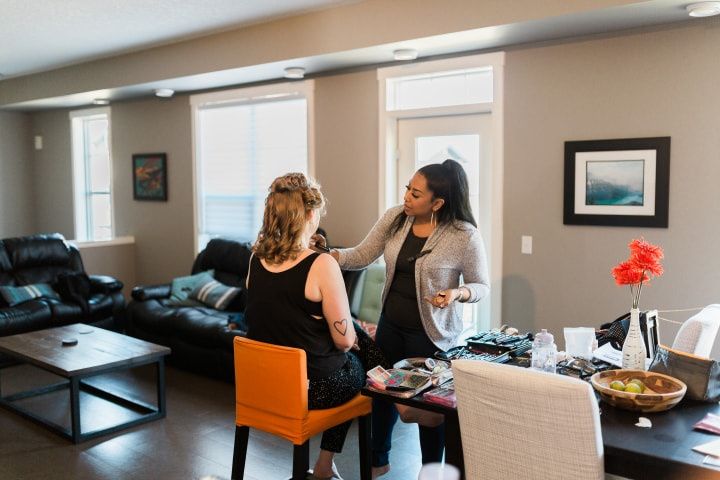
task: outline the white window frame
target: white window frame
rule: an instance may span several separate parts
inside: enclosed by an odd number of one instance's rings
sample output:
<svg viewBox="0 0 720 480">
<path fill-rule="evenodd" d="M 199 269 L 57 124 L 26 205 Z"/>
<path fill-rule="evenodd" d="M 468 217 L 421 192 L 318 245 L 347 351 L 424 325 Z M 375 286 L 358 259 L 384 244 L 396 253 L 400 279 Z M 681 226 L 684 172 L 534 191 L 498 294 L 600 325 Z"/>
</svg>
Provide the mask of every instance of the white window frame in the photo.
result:
<svg viewBox="0 0 720 480">
<path fill-rule="evenodd" d="M 378 153 L 379 169 L 378 187 L 379 187 L 378 215 L 382 215 L 389 206 L 388 202 L 392 199 L 397 181 L 396 174 L 398 145 L 397 132 L 397 124 L 400 119 L 480 113 L 491 113 L 493 142 L 490 181 L 491 188 L 492 216 L 489 220 L 490 230 L 489 238 L 485 238 L 488 253 L 491 307 L 490 320 L 493 327 L 501 326 L 502 288 L 503 229 L 503 201 L 504 145 L 503 120 L 504 116 L 504 74 L 505 52 L 490 53 L 408 64 L 378 69 L 377 75 L 379 91 L 378 100 L 379 149 Z M 386 80 L 390 78 L 475 68 L 486 66 L 493 67 L 493 101 L 485 103 L 403 110 L 387 110 L 387 101 Z"/>
<path fill-rule="evenodd" d="M 314 80 L 309 80 L 294 82 L 288 82 L 199 94 L 190 96 L 192 132 L 192 169 L 193 199 L 193 238 L 195 254 L 199 253 L 199 245 L 200 223 L 202 216 L 202 204 L 199 200 L 201 194 L 200 187 L 201 174 L 199 158 L 198 131 L 200 109 L 204 107 L 222 105 L 237 105 L 287 100 L 294 98 L 305 98 L 307 106 L 307 167 L 309 176 L 315 176 L 314 113 Z"/>
<path fill-rule="evenodd" d="M 77 110 L 69 112 L 71 137 L 73 192 L 73 229 L 76 241 L 92 242 L 97 240 L 89 236 L 93 226 L 88 224 L 88 202 L 82 199 L 88 194 L 88 182 L 86 174 L 82 182 L 82 190 L 80 190 L 78 165 L 82 161 L 84 173 L 88 170 L 87 159 L 83 143 L 84 135 L 79 135 L 74 126 L 76 119 L 105 115 L 108 123 L 107 141 L 108 145 L 109 177 L 109 192 L 111 227 L 110 241 L 115 238 L 115 230 L 116 224 L 114 204 L 114 190 L 112 144 L 112 125 L 110 106 L 89 109 Z M 84 232 L 79 231 L 84 225 Z M 81 205 L 83 211 L 80 213 Z"/>
</svg>

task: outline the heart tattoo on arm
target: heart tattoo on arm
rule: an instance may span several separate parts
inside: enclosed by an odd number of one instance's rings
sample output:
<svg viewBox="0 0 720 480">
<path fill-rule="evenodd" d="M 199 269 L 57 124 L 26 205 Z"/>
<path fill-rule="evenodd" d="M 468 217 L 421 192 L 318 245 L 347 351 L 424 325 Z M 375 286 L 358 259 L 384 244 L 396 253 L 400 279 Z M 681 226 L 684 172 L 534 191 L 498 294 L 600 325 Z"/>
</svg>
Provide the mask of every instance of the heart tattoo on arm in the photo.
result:
<svg viewBox="0 0 720 480">
<path fill-rule="evenodd" d="M 343 320 L 333 322 L 333 326 L 337 332 L 341 334 L 344 337 L 347 331 L 347 320 L 345 319 L 341 319 Z"/>
</svg>

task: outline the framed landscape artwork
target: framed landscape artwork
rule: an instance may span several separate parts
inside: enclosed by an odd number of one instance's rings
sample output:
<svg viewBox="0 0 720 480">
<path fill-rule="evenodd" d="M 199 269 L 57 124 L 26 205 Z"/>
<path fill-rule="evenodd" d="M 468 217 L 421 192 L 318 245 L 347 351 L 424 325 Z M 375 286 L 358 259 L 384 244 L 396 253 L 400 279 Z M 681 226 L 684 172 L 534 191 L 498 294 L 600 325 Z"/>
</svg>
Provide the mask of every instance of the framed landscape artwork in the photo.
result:
<svg viewBox="0 0 720 480">
<path fill-rule="evenodd" d="M 167 201 L 167 161 L 165 153 L 152 153 L 150 154 L 133 154 L 132 158 L 133 162 L 133 192 L 135 200 L 142 200 Z"/>
<path fill-rule="evenodd" d="M 668 228 L 670 137 L 580 141 L 565 141 L 564 214 L 563 223 L 569 225 L 591 225 L 647 227 Z"/>
</svg>

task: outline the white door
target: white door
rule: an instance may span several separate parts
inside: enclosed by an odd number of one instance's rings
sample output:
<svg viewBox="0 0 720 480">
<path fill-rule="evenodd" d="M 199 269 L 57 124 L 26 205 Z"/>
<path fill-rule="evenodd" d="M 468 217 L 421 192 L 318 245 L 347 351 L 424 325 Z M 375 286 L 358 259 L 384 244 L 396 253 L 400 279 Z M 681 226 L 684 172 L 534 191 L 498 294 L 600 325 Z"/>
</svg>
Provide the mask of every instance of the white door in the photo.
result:
<svg viewBox="0 0 720 480">
<path fill-rule="evenodd" d="M 395 203 L 401 203 L 406 185 L 415 171 L 425 165 L 442 162 L 449 158 L 457 161 L 463 166 L 468 177 L 470 193 L 470 201 L 474 216 L 485 242 L 486 250 L 490 249 L 491 210 L 492 212 L 490 190 L 492 147 L 492 128 L 490 114 L 473 114 L 403 119 L 398 120 L 397 198 Z M 489 329 L 491 325 L 490 308 L 490 297 L 486 297 L 480 303 L 464 308 L 463 320 L 467 336 L 478 330 Z"/>
</svg>

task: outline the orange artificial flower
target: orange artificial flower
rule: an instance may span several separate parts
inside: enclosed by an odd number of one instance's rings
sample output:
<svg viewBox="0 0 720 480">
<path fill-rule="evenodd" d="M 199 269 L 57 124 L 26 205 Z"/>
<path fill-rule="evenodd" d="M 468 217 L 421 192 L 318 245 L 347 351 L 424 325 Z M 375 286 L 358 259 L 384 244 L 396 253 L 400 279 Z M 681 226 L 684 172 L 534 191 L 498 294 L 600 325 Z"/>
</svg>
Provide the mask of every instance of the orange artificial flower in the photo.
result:
<svg viewBox="0 0 720 480">
<path fill-rule="evenodd" d="M 612 274 L 615 280 L 618 285 L 627 285 L 638 284 L 644 281 L 649 281 L 649 277 L 642 269 L 638 269 L 636 265 L 634 265 L 632 261 L 628 260 L 629 261 L 622 262 L 612 269 Z"/>
<path fill-rule="evenodd" d="M 612 269 L 612 274 L 615 280 L 618 285 L 630 285 L 632 304 L 632 308 L 638 308 L 640 295 L 643 283 L 650 281 L 651 275 L 656 277 L 662 275 L 664 271 L 662 266 L 660 260 L 664 258 L 664 253 L 661 247 L 651 244 L 642 238 L 632 240 L 629 244 L 631 254 L 629 259 L 619 264 Z"/>
<path fill-rule="evenodd" d="M 631 253 L 631 260 L 636 266 L 639 269 L 645 270 L 655 276 L 660 276 L 663 272 L 663 268 L 659 261 L 665 256 L 662 248 L 651 244 L 645 241 L 642 238 L 633 240 L 629 245 Z"/>
</svg>

